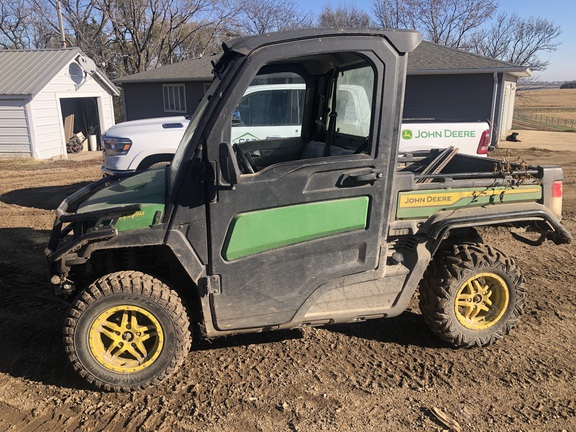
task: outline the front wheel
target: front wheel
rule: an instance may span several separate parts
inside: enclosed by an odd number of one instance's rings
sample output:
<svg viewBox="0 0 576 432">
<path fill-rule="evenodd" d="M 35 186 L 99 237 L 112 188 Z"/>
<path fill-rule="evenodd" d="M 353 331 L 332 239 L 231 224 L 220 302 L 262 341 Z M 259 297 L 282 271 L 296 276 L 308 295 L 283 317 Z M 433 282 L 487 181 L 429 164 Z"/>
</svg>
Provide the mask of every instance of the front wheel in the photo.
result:
<svg viewBox="0 0 576 432">
<path fill-rule="evenodd" d="M 127 391 L 144 388 L 157 383 L 169 376 L 183 363 L 191 345 L 191 338 L 187 313 L 177 293 L 159 280 L 140 272 L 126 271 L 109 274 L 99 279 L 77 297 L 69 310 L 64 330 L 65 347 L 70 362 L 83 378 L 95 386 L 106 390 Z"/>
<path fill-rule="evenodd" d="M 420 309 L 427 324 L 439 337 L 457 346 L 465 347 L 486 346 L 507 334 L 516 324 L 519 317 L 522 313 L 525 299 L 525 290 L 521 273 L 514 261 L 499 250 L 483 244 L 455 245 L 449 252 L 440 254 L 430 263 L 420 287 Z"/>
</svg>

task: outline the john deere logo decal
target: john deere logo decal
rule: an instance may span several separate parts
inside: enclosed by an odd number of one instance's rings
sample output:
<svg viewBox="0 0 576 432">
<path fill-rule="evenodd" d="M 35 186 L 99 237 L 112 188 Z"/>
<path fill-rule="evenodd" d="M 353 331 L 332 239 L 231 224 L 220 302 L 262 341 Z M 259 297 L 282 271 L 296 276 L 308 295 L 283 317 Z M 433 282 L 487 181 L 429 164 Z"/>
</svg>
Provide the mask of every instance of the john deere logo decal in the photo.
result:
<svg viewBox="0 0 576 432">
<path fill-rule="evenodd" d="M 402 138 L 408 140 L 413 138 L 413 135 L 411 130 L 403 130 L 402 133 Z"/>
</svg>

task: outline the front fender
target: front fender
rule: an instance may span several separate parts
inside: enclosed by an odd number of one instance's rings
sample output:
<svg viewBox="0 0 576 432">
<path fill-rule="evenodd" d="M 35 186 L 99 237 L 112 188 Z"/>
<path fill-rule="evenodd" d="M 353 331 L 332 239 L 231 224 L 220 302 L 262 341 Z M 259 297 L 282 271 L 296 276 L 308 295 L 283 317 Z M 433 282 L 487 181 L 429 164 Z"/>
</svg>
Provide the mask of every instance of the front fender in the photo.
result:
<svg viewBox="0 0 576 432">
<path fill-rule="evenodd" d="M 141 152 L 135 156 L 128 166 L 128 170 L 141 170 L 149 167 L 142 167 L 142 163 L 151 158 L 152 159 L 157 160 L 153 163 L 163 160 L 170 161 L 174 156 L 176 149 L 167 149 L 163 148 L 162 151 L 153 151 L 153 150 Z"/>
<path fill-rule="evenodd" d="M 128 153 L 124 155 L 105 156 L 102 170 L 106 173 L 114 174 L 132 172 L 139 170 L 142 162 L 148 158 L 153 157 L 165 156 L 170 159 L 173 158 L 176 148 L 156 148 L 152 149 L 146 149 L 134 154 Z"/>
</svg>

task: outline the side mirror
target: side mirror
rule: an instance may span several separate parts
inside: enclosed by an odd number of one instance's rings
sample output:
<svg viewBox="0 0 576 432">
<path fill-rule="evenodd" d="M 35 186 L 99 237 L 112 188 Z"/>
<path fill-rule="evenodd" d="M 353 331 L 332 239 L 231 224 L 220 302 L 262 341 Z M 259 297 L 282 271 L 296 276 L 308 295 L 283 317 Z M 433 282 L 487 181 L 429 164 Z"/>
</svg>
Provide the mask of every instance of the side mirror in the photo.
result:
<svg viewBox="0 0 576 432">
<path fill-rule="evenodd" d="M 242 125 L 242 121 L 240 112 L 239 110 L 235 110 L 233 113 L 232 122 L 232 126 L 240 126 Z"/>
<path fill-rule="evenodd" d="M 238 173 L 240 172 L 238 164 L 235 153 L 230 143 L 221 143 L 219 149 L 219 159 L 222 175 L 225 181 L 232 185 L 237 184 L 238 182 Z"/>
</svg>

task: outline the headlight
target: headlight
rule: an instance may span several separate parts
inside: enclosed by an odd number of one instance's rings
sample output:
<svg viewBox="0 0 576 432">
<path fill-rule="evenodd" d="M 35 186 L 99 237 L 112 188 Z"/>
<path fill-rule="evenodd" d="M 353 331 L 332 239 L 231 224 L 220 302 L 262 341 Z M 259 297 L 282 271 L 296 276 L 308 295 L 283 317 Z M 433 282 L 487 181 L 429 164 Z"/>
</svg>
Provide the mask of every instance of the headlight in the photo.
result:
<svg viewBox="0 0 576 432">
<path fill-rule="evenodd" d="M 103 149 L 104 153 L 108 156 L 112 156 L 123 155 L 127 154 L 130 149 L 132 144 L 131 140 L 127 138 L 111 137 L 103 135 L 101 139 L 103 144 Z"/>
</svg>

